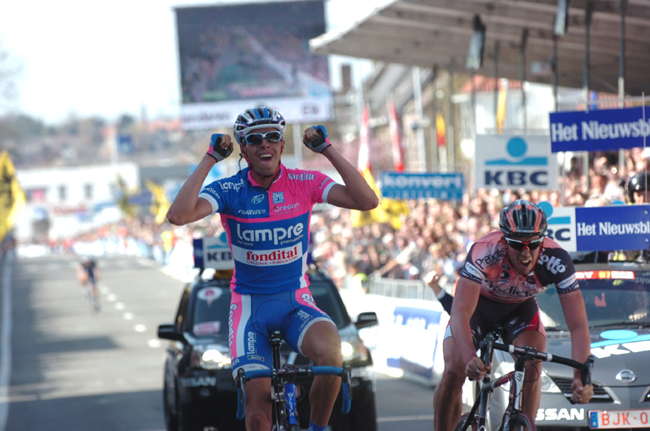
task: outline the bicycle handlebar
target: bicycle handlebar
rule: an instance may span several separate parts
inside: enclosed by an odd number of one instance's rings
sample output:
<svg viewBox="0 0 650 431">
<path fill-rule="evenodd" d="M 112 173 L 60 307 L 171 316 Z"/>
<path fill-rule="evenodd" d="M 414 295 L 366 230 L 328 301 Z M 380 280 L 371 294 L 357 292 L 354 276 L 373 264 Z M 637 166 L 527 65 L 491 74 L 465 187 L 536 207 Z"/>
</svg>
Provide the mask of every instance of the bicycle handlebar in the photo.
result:
<svg viewBox="0 0 650 431">
<path fill-rule="evenodd" d="M 346 414 L 350 412 L 352 395 L 351 388 L 351 376 L 349 366 L 344 368 L 331 366 L 304 366 L 286 365 L 276 371 L 278 377 L 293 376 L 291 377 L 302 376 L 331 375 L 340 376 L 342 379 L 342 411 Z M 255 370 L 244 371 L 241 367 L 238 371 L 236 383 L 238 396 L 237 418 L 241 420 L 245 415 L 245 381 L 255 378 L 270 378 L 273 373 L 271 369 Z"/>
<path fill-rule="evenodd" d="M 572 367 L 580 371 L 581 375 L 581 381 L 584 385 L 591 384 L 591 375 L 595 359 L 594 355 L 590 355 L 584 363 L 579 362 L 572 359 L 554 355 L 550 353 L 537 351 L 537 350 L 531 347 L 519 347 L 508 344 L 494 343 L 492 348 L 511 353 L 518 357 L 531 360 L 536 359 L 548 362 L 554 362 Z"/>
<path fill-rule="evenodd" d="M 305 376 L 328 375 L 337 375 L 343 377 L 346 372 L 344 368 L 329 366 L 295 366 L 289 367 L 287 366 L 277 370 L 278 376 Z M 261 370 L 252 370 L 244 372 L 246 380 L 257 378 L 269 378 L 273 375 L 271 369 L 265 369 Z"/>
</svg>

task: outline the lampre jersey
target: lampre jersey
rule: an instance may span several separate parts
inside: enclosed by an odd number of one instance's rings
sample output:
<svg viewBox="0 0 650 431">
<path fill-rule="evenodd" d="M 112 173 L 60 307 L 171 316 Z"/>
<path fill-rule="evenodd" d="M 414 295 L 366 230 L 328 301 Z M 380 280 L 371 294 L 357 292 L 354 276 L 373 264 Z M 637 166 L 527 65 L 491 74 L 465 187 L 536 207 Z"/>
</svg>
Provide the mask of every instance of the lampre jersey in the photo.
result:
<svg viewBox="0 0 650 431">
<path fill-rule="evenodd" d="M 198 196 L 211 202 L 214 213 L 220 213 L 222 225 L 226 231 L 235 266 L 230 288 L 241 294 L 265 293 L 269 294 L 298 289 L 310 285 L 306 276 L 310 221 L 312 208 L 315 203 L 327 202 L 327 194 L 336 183 L 322 172 L 290 169 L 281 164 L 281 173 L 268 190 L 258 185 L 252 177 L 248 168 L 231 177 L 218 180 L 205 187 Z"/>
<path fill-rule="evenodd" d="M 467 256 L 461 276 L 481 284 L 481 295 L 498 302 L 507 303 L 520 303 L 539 293 L 543 292 L 547 287 L 555 287 L 560 295 L 580 288 L 575 275 L 575 269 L 569 254 L 554 241 L 548 238 L 544 239 L 538 261 L 531 273 L 526 276 L 520 274 L 510 266 L 507 256 L 507 245 L 502 232 L 496 231 L 486 235 L 473 244 Z"/>
</svg>

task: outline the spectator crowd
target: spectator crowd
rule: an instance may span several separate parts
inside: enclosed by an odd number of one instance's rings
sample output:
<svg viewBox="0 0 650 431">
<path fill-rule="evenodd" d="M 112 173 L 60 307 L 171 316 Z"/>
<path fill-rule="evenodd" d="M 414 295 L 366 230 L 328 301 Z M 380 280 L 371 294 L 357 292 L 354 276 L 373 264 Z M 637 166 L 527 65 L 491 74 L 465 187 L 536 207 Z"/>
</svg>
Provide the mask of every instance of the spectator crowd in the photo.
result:
<svg viewBox="0 0 650 431">
<path fill-rule="evenodd" d="M 567 171 L 560 180 L 562 190 L 536 191 L 511 190 L 503 191 L 480 189 L 464 195 L 462 201 L 420 200 L 408 201 L 410 213 L 400 216 L 401 227 L 396 228 L 390 223 L 374 223 L 354 228 L 350 211 L 328 206 L 312 213 L 312 252 L 315 262 L 325 269 L 341 287 L 356 274 L 375 275 L 395 279 L 420 279 L 433 270 L 441 276 L 441 286 L 455 279 L 455 274 L 463 262 L 472 243 L 485 234 L 498 228 L 498 211 L 519 197 L 537 203 L 548 200 L 553 206 L 597 206 L 618 203 L 630 203 L 625 186 L 634 174 L 647 170 L 650 158 L 650 151 L 641 149 L 625 150 L 625 163 L 619 163 L 618 153 L 593 153 L 587 176 L 582 171 L 582 158 L 573 158 Z M 61 251 L 91 254 L 118 252 L 151 258 L 167 266 L 178 248 L 191 257 L 192 238 L 219 235 L 223 230 L 219 217 L 214 216 L 186 226 L 173 226 L 167 223 L 155 224 L 153 217 L 125 220 L 56 244 Z"/>
</svg>

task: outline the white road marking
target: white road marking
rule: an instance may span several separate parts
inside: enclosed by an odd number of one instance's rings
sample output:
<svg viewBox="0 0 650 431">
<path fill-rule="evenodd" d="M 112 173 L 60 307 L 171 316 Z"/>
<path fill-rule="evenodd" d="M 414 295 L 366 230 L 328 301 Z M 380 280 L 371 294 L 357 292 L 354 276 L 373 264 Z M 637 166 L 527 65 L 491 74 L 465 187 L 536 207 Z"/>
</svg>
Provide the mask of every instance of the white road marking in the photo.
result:
<svg viewBox="0 0 650 431">
<path fill-rule="evenodd" d="M 421 421 L 426 420 L 433 421 L 434 415 L 414 415 L 412 416 L 405 416 L 379 417 L 377 418 L 377 422 L 392 422 L 413 421 Z"/>
<path fill-rule="evenodd" d="M 160 340 L 156 339 L 149 339 L 147 343 L 149 347 L 153 348 L 157 348 L 161 347 L 161 344 Z"/>
<path fill-rule="evenodd" d="M 114 306 L 116 310 L 124 310 L 125 308 L 125 307 L 124 303 L 120 302 L 116 302 Z"/>
<path fill-rule="evenodd" d="M 137 324 L 136 326 L 135 324 L 134 330 L 137 332 L 145 332 L 147 329 L 145 325 L 141 324 Z"/>
<path fill-rule="evenodd" d="M 134 318 L 134 317 L 133 313 L 129 312 L 127 312 L 123 314 L 123 318 L 126 320 L 133 320 Z"/>
<path fill-rule="evenodd" d="M 114 294 L 108 294 L 110 295 L 106 295 L 106 299 L 110 302 L 115 302 L 117 300 L 117 296 Z"/>
<path fill-rule="evenodd" d="M 1 321 L 2 331 L 0 337 L 0 430 L 5 430 L 7 421 L 9 404 L 8 393 L 10 379 L 11 365 L 11 338 L 12 316 L 11 292 L 10 288 L 12 265 L 14 256 L 12 251 L 6 254 L 4 261 L 5 267 L 3 272 L 2 289 L 2 314 Z"/>
</svg>

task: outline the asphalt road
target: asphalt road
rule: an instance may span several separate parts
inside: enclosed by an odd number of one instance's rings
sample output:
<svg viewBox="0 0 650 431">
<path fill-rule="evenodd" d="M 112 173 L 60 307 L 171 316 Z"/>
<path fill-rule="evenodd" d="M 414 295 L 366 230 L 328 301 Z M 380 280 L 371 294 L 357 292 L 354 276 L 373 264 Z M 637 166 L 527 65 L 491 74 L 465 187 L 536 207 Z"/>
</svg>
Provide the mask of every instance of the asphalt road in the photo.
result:
<svg viewBox="0 0 650 431">
<path fill-rule="evenodd" d="M 99 313 L 93 312 L 84 301 L 76 277 L 77 260 L 71 256 L 54 255 L 35 258 L 17 258 L 11 268 L 0 262 L 1 285 L 0 304 L 0 431 L 161 431 L 165 429 L 162 408 L 162 369 L 165 343 L 155 338 L 158 323 L 172 323 L 183 283 L 163 273 L 157 265 L 145 259 L 126 257 L 109 257 L 100 259 L 102 308 Z M 379 431 L 406 429 L 413 431 L 431 430 L 433 415 L 432 403 L 433 389 L 416 383 L 379 374 L 377 400 Z"/>
</svg>

